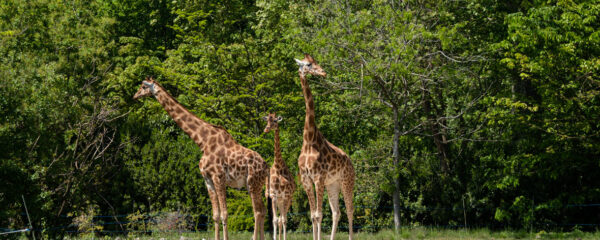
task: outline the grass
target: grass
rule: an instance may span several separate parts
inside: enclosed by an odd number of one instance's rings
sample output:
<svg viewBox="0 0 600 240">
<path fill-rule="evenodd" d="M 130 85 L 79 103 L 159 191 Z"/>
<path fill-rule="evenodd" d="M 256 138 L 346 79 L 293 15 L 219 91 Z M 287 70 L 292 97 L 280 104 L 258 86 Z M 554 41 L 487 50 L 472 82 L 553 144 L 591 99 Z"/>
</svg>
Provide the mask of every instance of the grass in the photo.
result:
<svg viewBox="0 0 600 240">
<path fill-rule="evenodd" d="M 485 229 L 459 230 L 437 229 L 416 227 L 418 228 L 406 228 L 397 233 L 392 230 L 386 230 L 375 233 L 369 233 L 363 232 L 355 233 L 354 239 L 380 239 L 384 240 L 407 239 L 442 239 L 446 240 L 461 239 L 539 239 L 600 239 L 600 232 L 584 232 L 580 231 L 564 232 L 543 232 L 531 233 L 523 231 L 493 231 Z M 185 239 L 213 239 L 214 232 L 174 233 L 170 233 L 155 233 L 151 235 L 146 235 L 138 236 L 134 235 L 122 236 L 107 236 L 101 237 L 83 236 L 71 238 L 64 238 L 70 240 L 97 239 L 109 239 L 156 240 Z M 287 239 L 292 240 L 299 240 L 312 239 L 312 233 L 296 233 L 290 232 Z M 251 239 L 253 233 L 249 232 L 238 232 L 234 233 L 230 232 L 230 239 Z M 340 232 L 336 235 L 336 239 L 348 239 L 348 232 Z M 329 239 L 329 232 L 325 232 L 321 239 Z M 270 234 L 266 234 L 265 239 L 272 239 Z"/>
</svg>

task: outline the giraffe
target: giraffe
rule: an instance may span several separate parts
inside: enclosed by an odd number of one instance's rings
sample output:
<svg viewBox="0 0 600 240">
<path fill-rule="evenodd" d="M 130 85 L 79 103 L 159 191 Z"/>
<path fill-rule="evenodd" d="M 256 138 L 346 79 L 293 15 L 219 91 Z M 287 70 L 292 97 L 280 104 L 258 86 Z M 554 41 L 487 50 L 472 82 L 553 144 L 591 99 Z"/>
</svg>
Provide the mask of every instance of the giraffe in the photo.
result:
<svg viewBox="0 0 600 240">
<path fill-rule="evenodd" d="M 353 239 L 353 214 L 354 210 L 353 201 L 353 189 L 355 181 L 355 172 L 351 160 L 344 151 L 330 143 L 322 134 L 318 129 L 315 122 L 315 111 L 314 100 L 307 80 L 305 75 L 310 74 L 325 77 L 326 73 L 309 54 L 305 54 L 305 58 L 302 60 L 294 59 L 299 66 L 299 74 L 305 102 L 306 112 L 304 129 L 303 134 L 303 145 L 298 160 L 300 180 L 305 191 L 308 196 L 311 213 L 311 219 L 313 227 L 313 239 L 321 239 L 322 203 L 325 187 L 327 190 L 329 202 L 332 213 L 332 225 L 331 240 L 334 239 L 339 220 L 341 216 L 339 208 L 339 193 L 341 189 L 346 207 L 346 212 L 349 224 L 349 239 Z"/>
<path fill-rule="evenodd" d="M 272 200 L 273 226 L 273 240 L 276 240 L 278 235 L 280 240 L 283 231 L 283 239 L 286 240 L 287 235 L 286 230 L 287 218 L 287 214 L 292 202 L 292 196 L 296 188 L 296 184 L 293 177 L 281 155 L 280 147 L 279 128 L 278 124 L 282 119 L 281 115 L 278 118 L 274 112 L 262 118 L 267 122 L 264 132 L 267 133 L 274 129 L 274 162 L 270 170 L 269 180 L 267 184 L 267 193 Z M 277 210 L 279 210 L 280 216 L 277 216 Z"/>
<path fill-rule="evenodd" d="M 199 167 L 207 187 L 212 207 L 215 230 L 215 239 L 220 239 L 219 232 L 219 221 L 223 228 L 223 239 L 228 240 L 227 222 L 226 187 L 240 188 L 245 186 L 252 200 L 255 222 L 253 240 L 264 239 L 264 221 L 266 209 L 263 203 L 261 194 L 262 188 L 268 176 L 268 165 L 259 154 L 238 144 L 228 132 L 222 127 L 211 124 L 199 118 L 186 109 L 171 96 L 164 88 L 151 78 L 146 78 L 133 98 L 137 99 L 153 95 L 177 124 L 204 152 L 199 162 Z"/>
</svg>

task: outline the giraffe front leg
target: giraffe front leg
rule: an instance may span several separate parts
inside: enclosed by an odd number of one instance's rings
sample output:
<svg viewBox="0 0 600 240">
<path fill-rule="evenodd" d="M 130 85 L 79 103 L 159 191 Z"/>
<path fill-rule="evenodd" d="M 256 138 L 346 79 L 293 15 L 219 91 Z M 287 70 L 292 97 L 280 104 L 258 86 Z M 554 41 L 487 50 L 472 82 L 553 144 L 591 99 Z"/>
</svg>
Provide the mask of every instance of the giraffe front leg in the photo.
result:
<svg viewBox="0 0 600 240">
<path fill-rule="evenodd" d="M 213 180 L 215 190 L 220 212 L 220 218 L 223 229 L 223 232 L 224 240 L 228 240 L 227 220 L 228 218 L 227 208 L 226 197 L 226 187 L 223 181 L 216 177 Z"/>
<path fill-rule="evenodd" d="M 283 206 L 284 204 L 283 199 L 280 199 L 278 204 L 279 214 L 278 219 L 277 217 L 278 229 L 278 239 L 280 240 L 282 239 L 283 231 L 283 223 L 285 216 L 284 209 L 283 211 Z"/>
<path fill-rule="evenodd" d="M 283 219 L 281 218 L 284 218 L 280 215 L 278 218 L 278 239 L 280 240 L 282 239 L 283 231 Z"/>
<path fill-rule="evenodd" d="M 215 239 L 218 240 L 220 239 L 219 233 L 220 209 L 217 194 L 214 188 L 207 183 L 207 187 L 212 207 L 213 216 L 213 220 L 215 227 Z"/>
<path fill-rule="evenodd" d="M 277 224 L 278 220 L 277 215 L 277 201 L 276 197 L 272 197 L 274 198 L 271 198 L 272 206 L 272 214 L 273 220 L 272 218 L 273 230 L 272 234 L 273 236 L 273 240 L 277 240 L 277 232 L 278 234 L 277 228 Z"/>
<path fill-rule="evenodd" d="M 323 216 L 322 209 L 323 200 L 325 187 L 324 184 L 324 177 L 322 177 L 315 183 L 316 197 L 316 202 L 315 200 L 316 207 L 315 220 L 317 224 L 317 239 L 321 240 L 321 225 Z"/>
<path fill-rule="evenodd" d="M 313 240 L 317 239 L 317 231 L 316 224 L 314 216 L 315 211 L 316 213 L 315 198 L 313 184 L 309 177 L 307 176 L 301 176 L 301 181 L 304 189 L 307 195 L 309 201 L 309 205 L 310 209 L 312 226 L 313 234 Z"/>
<path fill-rule="evenodd" d="M 282 228 L 283 234 L 283 240 L 286 240 L 287 234 L 287 228 L 286 230 L 287 222 L 287 217 L 283 217 L 282 222 L 283 230 Z M 279 239 L 281 240 L 281 238 Z"/>
</svg>

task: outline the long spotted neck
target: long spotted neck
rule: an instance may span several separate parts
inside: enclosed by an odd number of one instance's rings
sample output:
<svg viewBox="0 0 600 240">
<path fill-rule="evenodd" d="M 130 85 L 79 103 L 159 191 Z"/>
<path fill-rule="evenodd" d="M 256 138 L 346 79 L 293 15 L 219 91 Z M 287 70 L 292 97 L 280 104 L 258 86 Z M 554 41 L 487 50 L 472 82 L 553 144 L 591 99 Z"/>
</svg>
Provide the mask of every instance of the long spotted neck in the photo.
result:
<svg viewBox="0 0 600 240">
<path fill-rule="evenodd" d="M 274 134 L 274 165 L 286 166 L 285 165 L 285 163 L 282 158 L 281 153 L 280 145 L 279 128 L 276 128 Z"/>
<path fill-rule="evenodd" d="M 200 146 L 203 150 L 206 146 L 207 138 L 207 134 L 199 134 L 203 132 L 207 133 L 214 129 L 212 125 L 199 118 L 190 112 L 178 102 L 160 86 L 158 84 L 154 84 L 154 88 L 156 88 L 153 95 L 163 107 L 170 116 L 185 133 L 193 139 L 196 144 Z"/>
<path fill-rule="evenodd" d="M 307 130 L 316 133 L 317 129 L 315 121 L 315 106 L 314 99 L 307 81 L 304 74 L 300 71 L 301 86 L 302 84 L 303 93 L 305 100 L 306 113 L 305 120 L 304 133 L 302 133 L 306 136 L 308 134 Z M 311 135 L 315 136 L 316 134 Z M 303 139 L 307 139 L 306 137 Z M 308 140 L 312 140 L 314 139 L 310 139 Z"/>
</svg>

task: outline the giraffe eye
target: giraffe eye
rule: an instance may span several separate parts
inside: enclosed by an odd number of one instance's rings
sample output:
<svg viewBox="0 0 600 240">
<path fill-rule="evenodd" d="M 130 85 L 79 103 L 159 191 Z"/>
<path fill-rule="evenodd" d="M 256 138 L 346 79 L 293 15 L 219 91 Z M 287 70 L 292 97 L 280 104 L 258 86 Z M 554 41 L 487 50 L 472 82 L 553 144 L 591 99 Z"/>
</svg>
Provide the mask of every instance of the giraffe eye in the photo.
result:
<svg viewBox="0 0 600 240">
<path fill-rule="evenodd" d="M 308 67 L 312 67 L 312 63 L 308 63 L 310 64 L 307 64 Z"/>
</svg>

